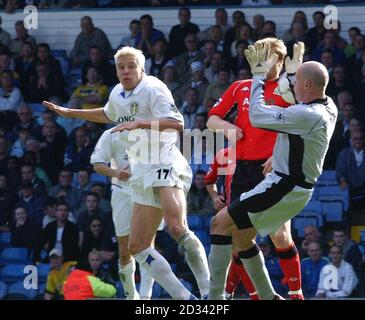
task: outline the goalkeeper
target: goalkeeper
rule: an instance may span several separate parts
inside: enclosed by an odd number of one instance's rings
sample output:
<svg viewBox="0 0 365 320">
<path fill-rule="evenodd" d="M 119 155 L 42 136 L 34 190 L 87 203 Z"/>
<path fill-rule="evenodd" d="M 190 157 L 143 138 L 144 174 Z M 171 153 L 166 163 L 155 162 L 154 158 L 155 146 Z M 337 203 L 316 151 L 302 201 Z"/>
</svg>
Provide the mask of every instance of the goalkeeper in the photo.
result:
<svg viewBox="0 0 365 320">
<path fill-rule="evenodd" d="M 280 228 L 282 224 L 297 215 L 305 206 L 311 198 L 313 191 L 313 186 L 321 173 L 325 156 L 333 133 L 337 117 L 337 108 L 331 98 L 326 97 L 325 92 L 328 82 L 328 73 L 325 67 L 317 62 L 307 62 L 298 67 L 294 89 L 296 98 L 302 102 L 286 109 L 275 105 L 266 106 L 263 97 L 264 80 L 278 61 L 278 56 L 274 51 L 271 55 L 268 44 L 258 43 L 256 47 L 250 46 L 245 52 L 254 76 L 252 81 L 249 117 L 253 126 L 279 132 L 273 152 L 272 172 L 252 190 L 242 194 L 236 199 L 232 201 L 228 208 L 222 209 L 213 219 L 211 227 L 215 235 L 226 236 L 233 235 L 239 251 L 239 256 L 255 286 L 258 296 L 262 299 L 282 299 L 275 292 L 270 282 L 262 254 L 254 240 L 257 232 L 264 236 Z"/>
<path fill-rule="evenodd" d="M 271 171 L 271 157 L 277 134 L 273 132 L 252 127 L 249 118 L 249 112 L 251 80 L 234 82 L 227 90 L 219 101 L 212 109 L 209 114 L 208 127 L 214 131 L 218 129 L 235 129 L 237 142 L 236 151 L 236 166 L 231 185 L 231 200 L 238 198 L 241 194 L 250 190 L 263 180 L 265 174 Z M 271 238 L 276 248 L 278 258 L 285 277 L 285 281 L 290 288 L 289 294 L 291 299 L 303 299 L 301 288 L 300 257 L 291 236 L 290 220 L 277 231 L 271 234 Z M 286 107 L 296 102 L 287 85 L 282 87 L 277 84 L 287 82 L 286 78 L 279 79 L 280 72 L 283 66 L 287 48 L 281 40 L 273 38 L 267 38 L 256 42 L 255 46 L 265 43 L 278 55 L 278 61 L 266 77 L 264 96 L 267 104 L 273 104 Z M 219 235 L 212 228 L 211 233 L 211 253 L 209 257 L 211 271 L 210 292 L 209 299 L 221 299 L 223 295 L 227 269 L 231 257 L 227 248 L 231 248 L 232 237 Z M 297 69 L 302 62 L 304 43 L 298 43 L 294 47 L 292 60 L 288 56 L 285 61 L 286 72 L 290 76 L 294 76 Z M 237 112 L 237 116 L 234 124 L 227 121 L 231 114 Z M 239 263 L 239 259 L 234 259 L 231 263 Z M 246 287 L 250 285 L 249 278 L 245 284 Z M 238 267 L 243 269 L 242 265 Z"/>
</svg>

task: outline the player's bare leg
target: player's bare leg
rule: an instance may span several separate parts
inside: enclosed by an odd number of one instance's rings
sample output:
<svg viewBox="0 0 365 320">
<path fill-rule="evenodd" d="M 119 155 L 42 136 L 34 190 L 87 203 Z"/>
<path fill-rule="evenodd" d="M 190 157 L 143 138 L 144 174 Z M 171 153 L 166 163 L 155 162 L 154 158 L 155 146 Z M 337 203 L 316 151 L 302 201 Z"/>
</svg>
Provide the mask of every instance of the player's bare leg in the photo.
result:
<svg viewBox="0 0 365 320">
<path fill-rule="evenodd" d="M 129 243 L 129 250 L 141 267 L 146 269 L 149 274 L 153 278 L 171 295 L 173 299 L 183 300 L 187 300 L 191 298 L 191 294 L 181 283 L 174 274 L 169 264 L 164 257 L 153 248 L 151 244 L 159 226 L 162 220 L 162 211 L 159 209 L 151 206 L 147 206 L 135 203 L 133 207 L 133 210 L 131 222 L 131 229 Z"/>
<path fill-rule="evenodd" d="M 284 273 L 286 281 L 288 285 L 290 291 L 289 292 L 290 299 L 296 300 L 300 300 L 304 299 L 303 294 L 301 288 L 301 273 L 300 258 L 295 244 L 292 238 L 291 233 L 291 222 L 287 221 L 277 232 L 270 234 L 270 236 L 275 246 L 277 255 L 281 268 Z"/>
<path fill-rule="evenodd" d="M 123 285 L 124 292 L 128 300 L 139 300 L 139 295 L 136 289 L 134 277 L 136 266 L 135 261 L 128 249 L 129 235 L 125 235 L 127 236 L 123 236 L 116 238 L 118 239 L 119 259 L 119 277 Z"/>
<path fill-rule="evenodd" d="M 209 271 L 208 262 L 204 247 L 201 242 L 188 227 L 186 221 L 187 207 L 185 194 L 183 190 L 175 187 L 159 187 L 160 202 L 164 215 L 164 220 L 170 234 L 184 249 L 187 255 L 187 262 L 194 275 L 198 285 L 201 297 L 207 297 L 209 290 Z"/>
</svg>

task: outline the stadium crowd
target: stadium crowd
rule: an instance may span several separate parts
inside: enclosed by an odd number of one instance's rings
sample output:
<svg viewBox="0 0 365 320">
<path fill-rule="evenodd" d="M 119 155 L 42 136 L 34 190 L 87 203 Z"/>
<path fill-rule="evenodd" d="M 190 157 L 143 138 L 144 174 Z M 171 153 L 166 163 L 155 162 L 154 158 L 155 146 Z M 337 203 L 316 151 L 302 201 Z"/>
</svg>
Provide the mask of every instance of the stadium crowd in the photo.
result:
<svg viewBox="0 0 365 320">
<path fill-rule="evenodd" d="M 90 109 L 103 106 L 112 87 L 118 83 L 113 58 L 116 49 L 125 46 L 140 48 L 146 56 L 145 72 L 161 79 L 172 92 L 177 106 L 184 117 L 186 129 L 205 129 L 208 112 L 233 81 L 251 78 L 250 68 L 243 51 L 258 39 L 275 36 L 284 40 L 289 52 L 296 41 L 303 41 L 306 47 L 305 60 L 314 60 L 324 63 L 330 75 L 330 82 L 326 92 L 337 104 L 340 115 L 325 163 L 325 170 L 335 170 L 340 188 L 350 190 L 350 212 L 365 212 L 365 138 L 364 134 L 365 106 L 365 35 L 355 25 L 348 30 L 349 43 L 341 35 L 341 24 L 338 20 L 338 29 L 326 30 L 323 24 L 325 16 L 319 10 L 309 18 L 300 10 L 294 14 L 290 28 L 283 34 L 277 34 L 275 21 L 258 14 L 254 16 L 252 23 L 246 20 L 244 11 L 238 10 L 229 18 L 225 9 L 219 8 L 215 11 L 215 24 L 201 31 L 188 8 L 180 8 L 178 15 L 179 23 L 171 27 L 168 35 L 155 28 L 151 15 L 145 14 L 137 20 L 130 21 L 130 34 L 121 38 L 119 47 L 113 49 L 101 26 L 95 26 L 91 18 L 86 16 L 81 19 L 81 30 L 75 39 L 74 47 L 69 54 L 51 49 L 47 43 L 40 43 L 28 33 L 21 20 L 15 23 L 16 38 L 12 38 L 6 30 L 0 28 L 0 232 L 11 232 L 11 246 L 28 248 L 35 263 L 48 262 L 61 273 L 79 261 L 89 264 L 92 272 L 112 284 L 117 278 L 117 246 L 111 215 L 109 181 L 94 173 L 90 164 L 90 156 L 98 139 L 107 126 L 79 120 L 60 118 L 50 111 L 38 111 L 43 99 L 74 108 Z M 305 297 L 337 297 L 321 287 L 321 268 L 330 262 L 338 268 L 346 268 L 345 275 L 359 280 L 347 295 L 365 296 L 364 254 L 359 245 L 349 238 L 348 224 L 342 223 L 346 227 L 319 230 L 310 225 L 305 228 L 304 239 L 296 238 L 297 244 L 301 249 L 303 284 Z M 204 178 L 214 154 L 201 139 L 204 163 L 190 162 L 195 177 L 188 198 L 188 214 L 196 216 L 211 216 L 215 213 L 213 202 L 205 188 Z M 184 259 L 184 255 L 165 232 L 160 231 L 155 245 L 174 266 L 180 277 L 196 285 Z M 270 242 L 265 239 L 259 243 L 263 249 L 268 270 L 277 292 L 285 295 L 287 288 Z M 108 6 L 134 5 L 197 4 L 219 4 L 223 1 L 109 1 Z M 36 1 L 39 7 L 84 7 L 84 1 Z M 0 7 L 23 6 L 26 1 L 7 1 L 1 2 Z M 55 284 L 48 288 L 49 299 L 61 294 Z M 243 288 L 237 288 L 236 295 L 245 295 Z M 247 1 L 224 1 L 228 5 Z M 88 1 L 95 8 L 99 1 Z M 293 1 L 272 1 L 272 3 L 288 3 Z M 58 231 L 61 227 L 63 232 L 61 237 Z M 230 290 L 235 290 L 237 283 Z"/>
</svg>

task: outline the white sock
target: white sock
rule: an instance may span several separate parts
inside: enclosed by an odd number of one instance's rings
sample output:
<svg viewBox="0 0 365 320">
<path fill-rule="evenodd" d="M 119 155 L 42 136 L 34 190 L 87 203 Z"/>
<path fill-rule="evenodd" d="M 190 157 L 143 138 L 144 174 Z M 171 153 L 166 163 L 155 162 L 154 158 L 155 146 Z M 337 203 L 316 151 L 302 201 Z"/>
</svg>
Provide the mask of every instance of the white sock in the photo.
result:
<svg viewBox="0 0 365 320">
<path fill-rule="evenodd" d="M 146 269 L 144 267 L 140 266 L 140 271 L 141 279 L 139 292 L 140 296 L 140 299 L 145 300 L 150 300 L 152 296 L 152 295 L 154 280 L 150 275 Z"/>
<path fill-rule="evenodd" d="M 119 277 L 122 283 L 126 297 L 129 300 L 139 300 L 139 295 L 137 290 L 136 289 L 134 277 L 136 268 L 135 261 L 133 258 L 127 265 L 123 266 L 122 267 L 119 261 Z"/>
<path fill-rule="evenodd" d="M 178 300 L 187 300 L 191 299 L 192 295 L 182 284 L 175 275 L 166 259 L 153 248 L 149 246 L 148 248 L 140 252 L 134 256 L 135 259 L 150 275 L 157 282 L 168 292 L 173 299 Z"/>
<path fill-rule="evenodd" d="M 209 300 L 223 300 L 225 297 L 224 293 L 228 271 L 228 268 L 231 260 L 232 250 L 232 244 L 211 244 L 211 248 L 209 256 L 210 279 L 209 290 Z"/>
<path fill-rule="evenodd" d="M 178 239 L 178 243 L 183 247 L 187 255 L 187 262 L 189 266 L 193 273 L 200 291 L 201 297 L 208 295 L 209 291 L 209 282 L 210 276 L 208 262 L 204 247 L 198 237 L 192 232 L 188 231 Z"/>
<path fill-rule="evenodd" d="M 242 256 L 242 252 L 239 253 L 242 262 L 256 289 L 257 293 L 261 300 L 272 300 L 276 293 L 271 283 L 267 268 L 266 269 L 264 257 L 260 249 L 255 249 L 256 250 L 260 250 L 255 255 L 251 254 L 251 256 L 243 258 Z M 251 253 L 254 253 L 255 246 L 254 248 L 250 249 Z M 244 253 L 248 251 L 244 251 Z"/>
</svg>

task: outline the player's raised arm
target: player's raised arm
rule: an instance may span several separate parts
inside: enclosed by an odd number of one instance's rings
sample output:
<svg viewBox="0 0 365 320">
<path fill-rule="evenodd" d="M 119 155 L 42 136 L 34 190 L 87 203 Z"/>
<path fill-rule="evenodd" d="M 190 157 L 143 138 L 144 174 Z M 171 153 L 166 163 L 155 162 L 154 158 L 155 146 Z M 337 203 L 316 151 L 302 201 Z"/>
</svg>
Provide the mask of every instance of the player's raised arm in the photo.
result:
<svg viewBox="0 0 365 320">
<path fill-rule="evenodd" d="M 60 116 L 68 118 L 76 118 L 85 120 L 98 123 L 112 123 L 106 116 L 103 108 L 89 109 L 73 109 L 62 107 L 47 101 L 43 101 L 43 105 L 50 110 L 56 113 Z"/>
</svg>

